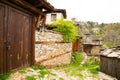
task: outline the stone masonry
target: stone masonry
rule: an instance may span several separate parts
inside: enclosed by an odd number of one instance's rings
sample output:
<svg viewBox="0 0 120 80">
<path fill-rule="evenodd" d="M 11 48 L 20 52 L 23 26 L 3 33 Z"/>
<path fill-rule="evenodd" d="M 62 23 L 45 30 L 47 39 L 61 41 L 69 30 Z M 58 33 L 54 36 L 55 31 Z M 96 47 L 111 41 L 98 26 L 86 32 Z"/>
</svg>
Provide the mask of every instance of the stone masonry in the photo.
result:
<svg viewBox="0 0 120 80">
<path fill-rule="evenodd" d="M 39 32 L 36 31 L 36 38 L 35 53 L 35 59 L 37 64 L 46 66 L 47 67 L 56 67 L 54 66 L 69 64 L 71 61 L 72 45 L 72 43 L 64 43 L 63 40 L 62 35 L 60 33 L 52 32 L 54 31 Z"/>
</svg>

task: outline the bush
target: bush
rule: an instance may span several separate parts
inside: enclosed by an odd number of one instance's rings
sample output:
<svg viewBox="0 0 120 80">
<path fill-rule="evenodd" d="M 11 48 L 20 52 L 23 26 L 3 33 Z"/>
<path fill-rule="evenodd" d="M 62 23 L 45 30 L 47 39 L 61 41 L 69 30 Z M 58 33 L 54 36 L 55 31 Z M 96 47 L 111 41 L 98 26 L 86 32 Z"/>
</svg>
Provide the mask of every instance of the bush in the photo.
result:
<svg viewBox="0 0 120 80">
<path fill-rule="evenodd" d="M 63 38 L 65 42 L 70 42 L 74 41 L 77 37 L 78 36 L 78 32 L 76 26 L 73 26 L 75 25 L 71 23 L 73 22 L 63 20 L 64 19 L 59 20 L 56 22 L 52 24 L 55 26 L 56 26 L 58 27 L 53 30 L 59 32 L 62 34 L 63 34 Z"/>
</svg>

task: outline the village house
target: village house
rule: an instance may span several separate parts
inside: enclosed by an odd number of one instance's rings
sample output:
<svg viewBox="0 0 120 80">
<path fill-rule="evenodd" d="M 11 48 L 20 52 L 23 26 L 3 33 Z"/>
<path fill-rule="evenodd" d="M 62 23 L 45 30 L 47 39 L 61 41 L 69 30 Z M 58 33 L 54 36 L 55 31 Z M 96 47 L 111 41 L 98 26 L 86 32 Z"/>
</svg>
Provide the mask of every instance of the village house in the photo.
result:
<svg viewBox="0 0 120 80">
<path fill-rule="evenodd" d="M 66 19 L 67 15 L 66 14 L 66 10 L 64 9 L 55 9 L 54 12 L 53 12 L 46 14 L 46 22 L 47 26 L 49 24 L 51 24 L 57 20 L 58 19 L 62 19 L 60 18 Z"/>
<path fill-rule="evenodd" d="M 35 33 L 36 27 L 39 27 L 39 23 L 42 22 L 42 24 L 45 24 L 46 14 L 44 11 L 49 12 L 50 12 L 54 11 L 54 7 L 49 3 L 45 0 L 0 0 L 0 74 L 7 73 L 5 72 L 11 71 L 15 71 L 22 68 L 27 67 L 34 64 L 35 62 Z"/>
<path fill-rule="evenodd" d="M 98 55 L 100 53 L 100 49 L 102 44 L 102 40 L 98 38 L 97 39 L 94 35 L 90 34 L 85 34 L 83 40 L 83 51 L 88 54 L 94 54 Z"/>
</svg>

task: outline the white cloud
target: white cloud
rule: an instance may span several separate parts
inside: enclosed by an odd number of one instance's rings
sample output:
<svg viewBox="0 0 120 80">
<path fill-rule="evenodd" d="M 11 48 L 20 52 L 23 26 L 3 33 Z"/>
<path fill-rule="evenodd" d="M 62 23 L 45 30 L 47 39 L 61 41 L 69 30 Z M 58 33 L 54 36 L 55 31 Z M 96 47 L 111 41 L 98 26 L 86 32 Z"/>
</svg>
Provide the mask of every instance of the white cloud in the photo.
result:
<svg viewBox="0 0 120 80">
<path fill-rule="evenodd" d="M 105 22 L 120 22 L 120 0 L 48 0 L 48 2 L 50 2 L 54 7 L 58 8 L 65 9 L 67 10 L 67 14 L 68 18 L 69 19 L 73 17 L 76 17 L 78 20 L 83 21 L 90 21 Z"/>
</svg>

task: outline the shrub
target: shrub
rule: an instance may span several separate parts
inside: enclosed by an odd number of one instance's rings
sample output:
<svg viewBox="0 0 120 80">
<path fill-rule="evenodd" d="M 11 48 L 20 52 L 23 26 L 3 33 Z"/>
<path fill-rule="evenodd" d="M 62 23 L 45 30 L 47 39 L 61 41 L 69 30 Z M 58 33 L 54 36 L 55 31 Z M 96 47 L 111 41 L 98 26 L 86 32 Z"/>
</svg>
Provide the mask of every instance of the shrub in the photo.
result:
<svg viewBox="0 0 120 80">
<path fill-rule="evenodd" d="M 75 25 L 71 23 L 73 22 L 62 20 L 64 19 L 59 20 L 52 24 L 58 27 L 53 30 L 59 32 L 62 34 L 63 34 L 63 38 L 65 42 L 70 42 L 74 41 L 77 37 L 78 36 L 78 32 L 76 26 L 73 26 Z"/>
</svg>

